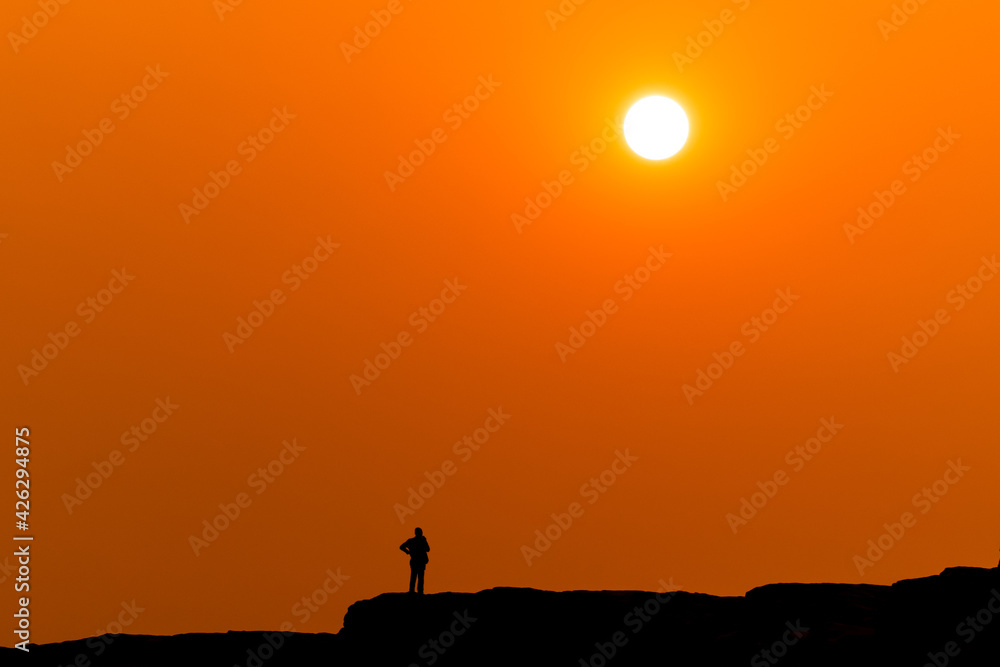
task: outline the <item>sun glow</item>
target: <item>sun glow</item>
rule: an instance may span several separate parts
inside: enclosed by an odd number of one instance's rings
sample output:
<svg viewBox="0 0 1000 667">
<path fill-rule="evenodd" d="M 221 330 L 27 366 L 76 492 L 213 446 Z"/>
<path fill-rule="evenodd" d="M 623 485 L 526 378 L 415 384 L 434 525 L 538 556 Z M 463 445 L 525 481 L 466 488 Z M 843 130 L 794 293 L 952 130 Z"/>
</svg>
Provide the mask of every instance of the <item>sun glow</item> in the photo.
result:
<svg viewBox="0 0 1000 667">
<path fill-rule="evenodd" d="M 682 107 L 672 99 L 662 96 L 650 96 L 642 99 L 635 103 L 627 113 L 624 123 L 624 133 L 626 141 L 632 150 L 640 156 L 649 160 L 664 160 L 676 154 L 686 143 L 689 132 L 689 121 Z"/>
</svg>

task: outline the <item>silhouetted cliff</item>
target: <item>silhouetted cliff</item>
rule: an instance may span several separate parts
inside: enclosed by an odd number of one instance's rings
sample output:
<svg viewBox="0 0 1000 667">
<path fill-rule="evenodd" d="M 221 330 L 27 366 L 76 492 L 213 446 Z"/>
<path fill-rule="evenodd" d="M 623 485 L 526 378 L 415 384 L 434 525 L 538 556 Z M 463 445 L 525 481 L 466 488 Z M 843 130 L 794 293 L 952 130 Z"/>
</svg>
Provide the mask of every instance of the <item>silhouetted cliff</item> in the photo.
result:
<svg viewBox="0 0 1000 667">
<path fill-rule="evenodd" d="M 840 666 L 1000 665 L 1000 575 L 996 569 L 950 568 L 938 576 L 902 581 L 890 586 L 842 584 L 773 584 L 754 589 L 742 597 L 720 597 L 685 592 L 593 591 L 550 592 L 530 589 L 496 588 L 475 593 L 439 593 L 420 597 L 394 592 L 352 604 L 339 634 L 290 634 L 255 632 L 180 635 L 171 637 L 118 635 L 99 658 L 84 640 L 32 647 L 28 664 L 88 667 L 255 667 L 370 666 L 405 667 L 506 665 L 573 666 L 724 665 Z M 27 655 L 20 651 L 1 649 L 2 665 L 23 663 Z"/>
</svg>

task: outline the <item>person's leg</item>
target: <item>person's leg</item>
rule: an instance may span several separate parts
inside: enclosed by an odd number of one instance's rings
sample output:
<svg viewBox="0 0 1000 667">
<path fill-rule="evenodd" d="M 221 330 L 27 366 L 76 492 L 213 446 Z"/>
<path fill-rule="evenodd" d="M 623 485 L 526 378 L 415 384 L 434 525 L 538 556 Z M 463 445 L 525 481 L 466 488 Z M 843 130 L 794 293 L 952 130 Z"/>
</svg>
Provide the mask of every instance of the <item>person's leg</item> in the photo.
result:
<svg viewBox="0 0 1000 667">
<path fill-rule="evenodd" d="M 418 573 L 416 569 L 411 567 L 411 571 L 409 583 L 409 593 L 414 593 L 414 588 Z"/>
<path fill-rule="evenodd" d="M 417 574 L 418 578 L 417 582 L 417 590 L 418 594 L 423 594 L 424 590 L 424 579 L 425 571 L 422 567 Z"/>
</svg>

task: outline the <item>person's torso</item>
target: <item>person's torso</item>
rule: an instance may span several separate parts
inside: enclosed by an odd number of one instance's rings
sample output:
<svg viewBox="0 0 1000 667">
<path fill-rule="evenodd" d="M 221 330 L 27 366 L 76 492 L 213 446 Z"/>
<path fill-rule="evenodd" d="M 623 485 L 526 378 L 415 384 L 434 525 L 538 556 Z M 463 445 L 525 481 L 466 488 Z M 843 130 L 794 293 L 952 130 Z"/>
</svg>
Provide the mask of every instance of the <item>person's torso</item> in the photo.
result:
<svg viewBox="0 0 1000 667">
<path fill-rule="evenodd" d="M 411 561 L 418 562 L 422 562 L 426 563 L 428 560 L 427 553 L 429 550 L 429 546 L 425 538 L 411 538 L 408 542 L 408 548 L 410 552 Z"/>
</svg>

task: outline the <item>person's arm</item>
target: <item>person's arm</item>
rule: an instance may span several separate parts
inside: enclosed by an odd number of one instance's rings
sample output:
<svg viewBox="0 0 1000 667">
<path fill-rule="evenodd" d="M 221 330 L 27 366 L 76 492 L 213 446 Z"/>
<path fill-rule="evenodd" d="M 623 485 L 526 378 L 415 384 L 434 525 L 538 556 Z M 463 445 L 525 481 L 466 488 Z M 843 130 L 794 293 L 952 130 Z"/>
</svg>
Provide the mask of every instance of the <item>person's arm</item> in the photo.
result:
<svg viewBox="0 0 1000 667">
<path fill-rule="evenodd" d="M 407 548 L 407 542 L 405 542 L 399 546 L 400 550 L 404 552 L 405 553 L 409 554 L 409 552 Z"/>
</svg>

